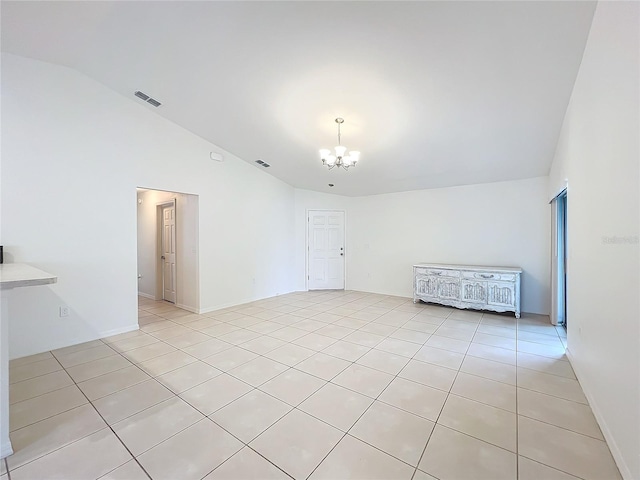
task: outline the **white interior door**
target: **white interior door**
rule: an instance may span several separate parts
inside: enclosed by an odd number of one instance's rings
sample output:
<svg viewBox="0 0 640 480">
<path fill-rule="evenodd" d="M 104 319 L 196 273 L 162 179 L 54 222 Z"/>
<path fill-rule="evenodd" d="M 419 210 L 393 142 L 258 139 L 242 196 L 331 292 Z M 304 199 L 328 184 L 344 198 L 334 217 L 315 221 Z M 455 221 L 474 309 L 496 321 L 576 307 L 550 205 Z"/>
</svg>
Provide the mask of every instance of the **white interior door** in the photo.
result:
<svg viewBox="0 0 640 480">
<path fill-rule="evenodd" d="M 175 202 L 162 207 L 162 253 L 163 295 L 164 300 L 174 303 L 176 302 L 176 233 Z"/>
<path fill-rule="evenodd" d="M 309 211 L 308 220 L 308 290 L 329 289 L 344 289 L 345 283 L 344 275 L 345 261 L 344 234 L 344 211 L 323 211 L 315 210 Z"/>
</svg>

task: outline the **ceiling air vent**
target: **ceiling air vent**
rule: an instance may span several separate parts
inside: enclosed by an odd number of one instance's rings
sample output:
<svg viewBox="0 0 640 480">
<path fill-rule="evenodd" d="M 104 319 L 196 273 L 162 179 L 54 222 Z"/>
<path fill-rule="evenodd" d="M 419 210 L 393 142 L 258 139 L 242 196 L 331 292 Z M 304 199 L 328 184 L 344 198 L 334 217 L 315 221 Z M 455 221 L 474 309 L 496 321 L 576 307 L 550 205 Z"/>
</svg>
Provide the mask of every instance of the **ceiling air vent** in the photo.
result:
<svg viewBox="0 0 640 480">
<path fill-rule="evenodd" d="M 134 95 L 139 98 L 154 106 L 154 107 L 158 107 L 162 104 L 161 103 L 155 99 L 140 91 L 136 91 L 135 93 L 134 91 Z"/>
<path fill-rule="evenodd" d="M 262 160 L 258 159 L 260 160 L 256 160 L 255 163 L 259 164 L 261 166 L 266 168 L 270 167 L 270 164 L 267 163 Z"/>
</svg>

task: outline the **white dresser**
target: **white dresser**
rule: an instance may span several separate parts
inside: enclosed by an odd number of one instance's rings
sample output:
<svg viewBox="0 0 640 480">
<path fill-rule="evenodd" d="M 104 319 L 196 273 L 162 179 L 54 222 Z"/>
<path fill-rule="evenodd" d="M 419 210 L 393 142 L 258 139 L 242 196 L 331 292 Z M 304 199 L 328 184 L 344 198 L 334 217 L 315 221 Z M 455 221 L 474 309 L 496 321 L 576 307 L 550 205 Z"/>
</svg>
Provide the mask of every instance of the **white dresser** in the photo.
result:
<svg viewBox="0 0 640 480">
<path fill-rule="evenodd" d="M 510 267 L 496 267 L 461 265 L 433 264 L 422 263 L 414 265 L 413 299 L 416 304 L 419 300 L 466 309 L 489 310 L 499 312 L 514 311 L 516 318 L 520 318 L 520 284 L 522 269 Z"/>
</svg>

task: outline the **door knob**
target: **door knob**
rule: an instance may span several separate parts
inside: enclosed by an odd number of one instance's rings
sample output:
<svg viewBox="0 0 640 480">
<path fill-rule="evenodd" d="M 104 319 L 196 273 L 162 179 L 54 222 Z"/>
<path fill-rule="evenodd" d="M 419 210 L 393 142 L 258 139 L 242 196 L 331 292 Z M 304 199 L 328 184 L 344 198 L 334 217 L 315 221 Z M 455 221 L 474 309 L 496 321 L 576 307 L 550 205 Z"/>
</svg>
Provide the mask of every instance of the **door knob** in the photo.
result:
<svg viewBox="0 0 640 480">
<path fill-rule="evenodd" d="M 163 259 L 164 261 L 165 257 L 164 255 L 160 257 L 162 258 L 160 259 Z"/>
<path fill-rule="evenodd" d="M 340 253 L 341 256 L 344 256 L 344 253 Z"/>
</svg>

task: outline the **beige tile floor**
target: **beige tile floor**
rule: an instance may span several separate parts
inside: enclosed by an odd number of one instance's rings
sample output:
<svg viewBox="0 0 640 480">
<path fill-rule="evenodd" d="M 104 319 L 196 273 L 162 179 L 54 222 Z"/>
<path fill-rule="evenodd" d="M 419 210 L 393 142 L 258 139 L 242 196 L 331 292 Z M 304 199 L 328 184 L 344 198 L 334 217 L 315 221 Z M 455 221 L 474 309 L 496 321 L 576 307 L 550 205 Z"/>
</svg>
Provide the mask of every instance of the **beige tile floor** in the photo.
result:
<svg viewBox="0 0 640 480">
<path fill-rule="evenodd" d="M 40 479 L 289 479 L 506 479 L 543 480 L 580 478 L 605 480 L 621 478 L 581 388 L 564 354 L 565 332 L 550 325 L 546 317 L 524 314 L 522 318 L 412 303 L 411 299 L 355 292 L 296 292 L 199 316 L 165 303 L 139 299 L 140 330 L 12 361 L 10 365 L 10 422 L 14 454 L 2 463 L 1 480 Z"/>
</svg>

